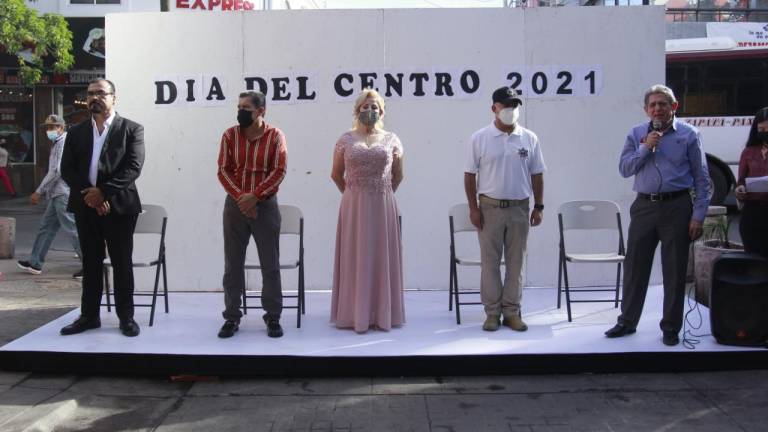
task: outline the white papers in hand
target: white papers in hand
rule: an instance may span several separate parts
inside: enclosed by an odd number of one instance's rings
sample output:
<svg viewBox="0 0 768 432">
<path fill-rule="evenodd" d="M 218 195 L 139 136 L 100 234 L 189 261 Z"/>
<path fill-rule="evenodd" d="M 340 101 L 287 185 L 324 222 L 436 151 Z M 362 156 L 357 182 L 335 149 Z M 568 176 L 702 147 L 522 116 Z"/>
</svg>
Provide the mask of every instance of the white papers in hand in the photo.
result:
<svg viewBox="0 0 768 432">
<path fill-rule="evenodd" d="M 745 179 L 746 187 L 747 192 L 768 192 L 768 176 L 764 176 L 762 177 L 749 177 Z"/>
</svg>

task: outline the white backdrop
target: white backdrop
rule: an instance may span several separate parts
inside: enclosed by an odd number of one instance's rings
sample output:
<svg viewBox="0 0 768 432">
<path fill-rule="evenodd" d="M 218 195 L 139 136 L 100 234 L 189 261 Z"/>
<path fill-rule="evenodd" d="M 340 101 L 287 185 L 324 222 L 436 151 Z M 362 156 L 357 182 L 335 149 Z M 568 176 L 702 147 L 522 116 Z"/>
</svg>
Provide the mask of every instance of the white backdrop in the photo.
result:
<svg viewBox="0 0 768 432">
<path fill-rule="evenodd" d="M 628 207 L 633 198 L 630 179 L 622 179 L 618 173 L 618 157 L 629 127 L 645 118 L 642 108 L 642 92 L 652 84 L 664 82 L 664 11 L 662 7 L 581 8 L 280 11 L 212 14 L 116 14 L 107 16 L 110 54 L 107 60 L 107 76 L 117 84 L 117 112 L 146 126 L 146 163 L 138 185 L 143 202 L 165 205 L 169 213 L 168 250 L 170 288 L 177 290 L 220 289 L 223 270 L 221 215 L 225 194 L 216 177 L 216 162 L 222 131 L 235 124 L 237 94 L 244 89 L 243 77 L 274 72 L 313 72 L 315 101 L 286 104 L 268 103 L 267 120 L 286 132 L 288 149 L 288 172 L 278 194 L 280 203 L 300 205 L 305 215 L 307 288 L 331 287 L 336 223 L 340 195 L 329 177 L 333 147 L 338 137 L 351 126 L 352 101 L 340 102 L 329 88 L 339 71 L 427 70 L 437 67 L 476 70 L 481 78 L 477 97 L 445 99 L 431 98 L 389 98 L 385 126 L 399 135 L 405 148 L 405 179 L 396 196 L 403 216 L 405 283 L 408 288 L 447 288 L 449 242 L 447 213 L 450 206 L 464 201 L 463 170 L 469 135 L 492 121 L 490 94 L 504 84 L 505 66 L 569 68 L 573 65 L 598 65 L 603 75 L 599 95 L 525 98 L 520 123 L 539 134 L 546 162 L 544 223 L 530 232 L 526 285 L 551 286 L 557 282 L 557 205 L 571 199 L 611 199 L 622 206 L 626 232 Z M 176 75 L 181 80 L 211 73 L 226 83 L 223 106 L 155 105 L 155 79 Z M 614 267 L 596 268 L 572 273 L 572 284 L 607 284 L 616 276 Z M 295 275 L 284 271 L 284 288 L 295 287 Z M 477 284 L 479 273 L 470 273 L 465 281 Z M 150 279 L 138 274 L 141 287 Z M 283 246 L 286 256 L 294 252 Z M 474 239 L 467 246 L 477 249 Z"/>
</svg>

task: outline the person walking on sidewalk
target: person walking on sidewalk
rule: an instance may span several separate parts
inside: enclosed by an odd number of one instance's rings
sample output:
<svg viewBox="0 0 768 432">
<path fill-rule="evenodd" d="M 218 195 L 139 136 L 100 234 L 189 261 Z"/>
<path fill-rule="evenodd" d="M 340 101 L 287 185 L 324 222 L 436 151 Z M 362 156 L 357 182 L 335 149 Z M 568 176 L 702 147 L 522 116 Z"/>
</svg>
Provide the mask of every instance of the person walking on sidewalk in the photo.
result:
<svg viewBox="0 0 768 432">
<path fill-rule="evenodd" d="M 4 147 L 0 146 L 0 179 L 9 193 L 12 197 L 16 197 L 17 195 L 8 176 L 6 167 L 7 167 L 9 153 Z"/>
<path fill-rule="evenodd" d="M 81 258 L 81 251 L 74 220 L 74 215 L 66 210 L 69 197 L 70 189 L 61 177 L 60 165 L 66 137 L 66 125 L 63 119 L 57 115 L 53 114 L 48 116 L 42 126 L 46 127 L 48 137 L 53 143 L 49 158 L 49 168 L 47 173 L 36 190 L 30 197 L 31 204 L 37 205 L 43 197 L 49 201 L 41 219 L 39 229 L 35 239 L 32 251 L 27 260 L 18 260 L 18 267 L 34 275 L 42 274 L 42 267 L 49 249 L 60 227 L 68 237 L 77 255 Z M 72 276 L 77 279 L 82 279 L 82 269 Z"/>
</svg>

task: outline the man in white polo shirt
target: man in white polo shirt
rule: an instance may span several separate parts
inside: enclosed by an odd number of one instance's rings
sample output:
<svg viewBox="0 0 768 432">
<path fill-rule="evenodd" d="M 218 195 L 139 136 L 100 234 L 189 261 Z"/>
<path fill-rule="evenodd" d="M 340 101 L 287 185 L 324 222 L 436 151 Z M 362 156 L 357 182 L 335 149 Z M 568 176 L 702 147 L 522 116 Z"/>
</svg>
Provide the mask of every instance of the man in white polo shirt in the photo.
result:
<svg viewBox="0 0 768 432">
<path fill-rule="evenodd" d="M 495 116 L 493 123 L 474 133 L 470 140 L 469 153 L 465 170 L 464 183 L 470 211 L 470 220 L 478 230 L 481 255 L 481 298 L 487 316 L 482 330 L 493 331 L 498 329 L 503 315 L 503 324 L 517 331 L 528 330 L 521 317 L 520 306 L 522 295 L 522 269 L 525 258 L 529 226 L 538 226 L 541 222 L 543 213 L 543 174 L 546 169 L 538 139 L 535 133 L 518 125 L 519 112 L 522 101 L 516 90 L 505 86 L 493 92 L 491 109 Z M 500 266 L 503 251 L 506 274 L 502 285 Z M 534 209 L 530 212 L 530 198 L 533 194 Z"/>
</svg>

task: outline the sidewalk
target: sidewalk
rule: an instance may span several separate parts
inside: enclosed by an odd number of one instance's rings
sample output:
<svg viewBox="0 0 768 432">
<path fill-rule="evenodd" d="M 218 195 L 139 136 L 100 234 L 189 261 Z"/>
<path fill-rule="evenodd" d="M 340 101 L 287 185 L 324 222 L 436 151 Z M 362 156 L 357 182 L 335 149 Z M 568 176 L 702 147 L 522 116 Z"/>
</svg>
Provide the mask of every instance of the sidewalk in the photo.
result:
<svg viewBox="0 0 768 432">
<path fill-rule="evenodd" d="M 11 431 L 313 431 L 367 432 L 372 431 L 564 431 L 765 431 L 764 411 L 768 403 L 768 370 L 677 374 L 601 374 L 518 376 L 459 376 L 483 373 L 476 370 L 457 370 L 453 377 L 357 378 L 333 379 L 304 378 L 298 369 L 294 376 L 278 379 L 220 379 L 213 377 L 129 377 L 34 374 L 0 371 L 0 432 Z M 30 276 L 16 267 L 16 259 L 0 261 L 0 342 L 1 346 L 79 305 L 80 284 L 70 276 L 80 267 L 63 236 L 56 241 L 41 276 Z M 43 206 L 30 207 L 24 197 L 11 200 L 0 200 L 0 215 L 17 217 L 17 255 L 23 257 L 30 250 Z"/>
<path fill-rule="evenodd" d="M 41 275 L 31 275 L 16 266 L 17 260 L 26 258 L 31 250 L 37 230 L 40 217 L 45 209 L 45 203 L 34 206 L 29 204 L 28 197 L 20 197 L 12 199 L 0 199 L 0 216 L 16 218 L 16 234 L 15 257 L 11 259 L 0 259 L 0 271 L 3 275 L 0 279 L 0 346 L 79 306 L 80 290 L 80 282 L 72 278 L 73 273 L 80 269 L 80 264 L 71 246 L 62 234 L 58 235 L 49 252 Z"/>
</svg>

